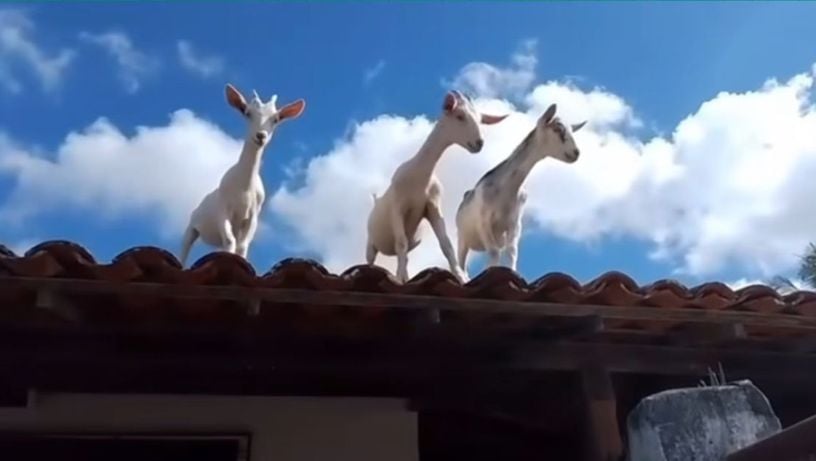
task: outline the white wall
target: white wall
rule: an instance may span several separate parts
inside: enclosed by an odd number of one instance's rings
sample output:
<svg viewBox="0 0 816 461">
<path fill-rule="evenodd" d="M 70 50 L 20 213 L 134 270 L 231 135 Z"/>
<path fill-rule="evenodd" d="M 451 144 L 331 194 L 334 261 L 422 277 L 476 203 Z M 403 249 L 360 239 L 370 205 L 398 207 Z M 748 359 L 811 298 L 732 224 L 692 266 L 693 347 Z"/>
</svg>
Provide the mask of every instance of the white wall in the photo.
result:
<svg viewBox="0 0 816 461">
<path fill-rule="evenodd" d="M 251 461 L 418 461 L 417 415 L 406 410 L 403 401 L 394 399 L 318 398 L 139 395 L 44 394 L 36 393 L 28 408 L 0 408 L 0 430 L 99 431 L 220 431 L 252 433 Z"/>
</svg>

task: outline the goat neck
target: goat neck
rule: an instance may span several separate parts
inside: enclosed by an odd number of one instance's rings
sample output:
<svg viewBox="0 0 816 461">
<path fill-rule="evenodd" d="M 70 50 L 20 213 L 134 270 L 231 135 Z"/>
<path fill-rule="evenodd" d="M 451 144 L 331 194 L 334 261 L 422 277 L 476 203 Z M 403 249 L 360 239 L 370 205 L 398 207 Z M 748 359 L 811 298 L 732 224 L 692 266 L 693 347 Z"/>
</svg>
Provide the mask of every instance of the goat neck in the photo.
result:
<svg viewBox="0 0 816 461">
<path fill-rule="evenodd" d="M 511 195 L 516 195 L 535 165 L 546 157 L 542 157 L 535 152 L 534 145 L 532 141 L 533 131 L 525 139 L 510 155 L 506 160 L 501 163 L 496 172 L 496 180 L 501 186 L 502 191 Z"/>
<path fill-rule="evenodd" d="M 423 144 L 413 158 L 416 176 L 426 177 L 429 181 L 433 173 L 436 166 L 445 150 L 454 143 L 446 137 L 441 125 L 437 122 Z"/>
<path fill-rule="evenodd" d="M 265 148 L 269 141 L 263 146 L 259 146 L 248 138 L 244 143 L 236 166 L 237 178 L 240 185 L 248 187 L 255 176 L 259 175 L 262 155 Z"/>
</svg>

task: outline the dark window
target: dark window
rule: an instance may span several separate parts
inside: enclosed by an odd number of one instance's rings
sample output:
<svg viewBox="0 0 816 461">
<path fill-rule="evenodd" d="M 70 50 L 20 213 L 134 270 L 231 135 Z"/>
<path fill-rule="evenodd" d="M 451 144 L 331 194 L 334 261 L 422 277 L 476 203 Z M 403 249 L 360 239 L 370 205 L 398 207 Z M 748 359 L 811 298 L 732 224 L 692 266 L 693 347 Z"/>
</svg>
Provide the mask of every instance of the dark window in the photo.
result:
<svg viewBox="0 0 816 461">
<path fill-rule="evenodd" d="M 249 436 L 244 435 L 230 436 L 194 436 L 134 435 L 116 434 L 112 435 L 4 433 L 0 433 L 0 458 L 16 461 L 189 461 L 248 461 Z"/>
</svg>

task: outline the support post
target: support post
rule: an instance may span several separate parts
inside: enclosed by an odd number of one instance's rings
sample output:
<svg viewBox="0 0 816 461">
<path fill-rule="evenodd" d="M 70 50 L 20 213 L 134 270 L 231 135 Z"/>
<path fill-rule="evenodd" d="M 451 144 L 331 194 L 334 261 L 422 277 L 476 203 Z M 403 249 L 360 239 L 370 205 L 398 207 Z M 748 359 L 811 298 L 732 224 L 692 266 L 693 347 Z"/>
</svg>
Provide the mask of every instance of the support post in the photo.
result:
<svg viewBox="0 0 816 461">
<path fill-rule="evenodd" d="M 607 369 L 598 365 L 591 365 L 583 368 L 581 374 L 586 410 L 588 449 L 586 455 L 587 461 L 619 461 L 623 453 L 623 445 L 617 417 L 617 402 L 611 378 Z"/>
</svg>

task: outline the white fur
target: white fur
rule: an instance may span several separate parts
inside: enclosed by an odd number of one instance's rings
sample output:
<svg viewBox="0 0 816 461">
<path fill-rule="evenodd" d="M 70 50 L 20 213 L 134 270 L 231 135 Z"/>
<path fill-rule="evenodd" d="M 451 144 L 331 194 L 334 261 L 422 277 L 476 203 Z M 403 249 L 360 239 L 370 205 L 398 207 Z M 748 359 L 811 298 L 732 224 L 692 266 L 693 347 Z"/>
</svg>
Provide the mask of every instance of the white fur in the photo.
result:
<svg viewBox="0 0 816 461">
<path fill-rule="evenodd" d="M 579 130 L 585 122 L 575 125 L 570 129 L 555 118 L 556 107 L 553 103 L 538 121 L 535 127 L 506 160 L 484 175 L 473 188 L 465 193 L 456 215 L 458 242 L 457 258 L 462 270 L 466 273 L 468 251 L 486 251 L 489 257 L 488 266 L 499 265 L 502 250 L 506 252 L 510 268 L 516 270 L 519 241 L 522 229 L 522 217 L 527 195 L 522 186 L 533 167 L 544 158 L 551 157 L 566 163 L 573 163 L 578 159 L 579 153 L 571 133 Z"/>
<path fill-rule="evenodd" d="M 234 253 L 246 258 L 250 244 L 254 237 L 265 196 L 264 186 L 259 173 L 262 155 L 278 124 L 284 120 L 298 117 L 306 106 L 302 98 L 278 110 L 276 107 L 277 95 L 273 95 L 267 103 L 262 102 L 257 93 L 253 89 L 253 98 L 248 104 L 240 92 L 228 83 L 225 89 L 228 104 L 237 110 L 246 118 L 248 125 L 243 147 L 238 161 L 225 172 L 217 188 L 205 196 L 192 213 L 184 234 L 180 258 L 182 266 L 186 264 L 186 260 L 193 243 L 199 238 L 207 244 L 227 252 Z"/>
<path fill-rule="evenodd" d="M 421 240 L 418 230 L 420 222 L 425 219 L 429 222 L 452 272 L 462 281 L 466 281 L 466 274 L 458 268 L 453 247 L 447 234 L 441 210 L 442 185 L 433 172 L 444 151 L 452 144 L 460 145 L 474 154 L 480 152 L 483 146 L 480 124 L 494 124 L 505 118 L 478 113 L 470 100 L 457 92 L 449 92 L 446 96 L 442 114 L 420 150 L 411 158 L 397 168 L 385 193 L 380 197 L 374 196 L 374 204 L 367 223 L 366 262 L 373 265 L 378 253 L 397 257 L 397 278 L 403 283 L 408 280 L 407 254 L 419 245 Z"/>
</svg>

